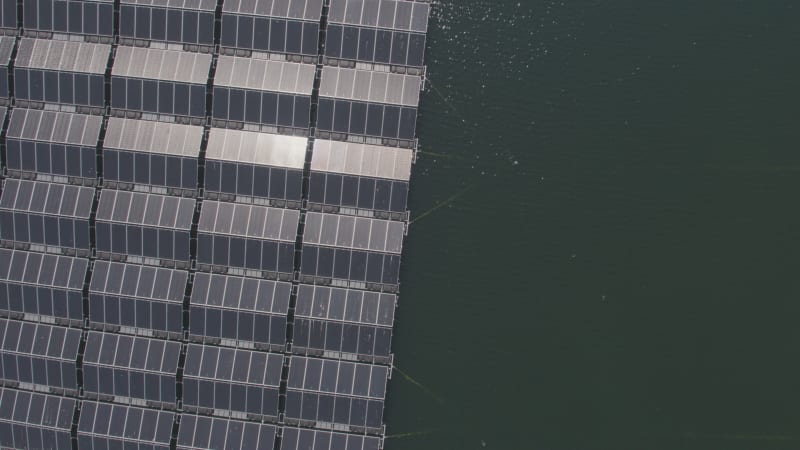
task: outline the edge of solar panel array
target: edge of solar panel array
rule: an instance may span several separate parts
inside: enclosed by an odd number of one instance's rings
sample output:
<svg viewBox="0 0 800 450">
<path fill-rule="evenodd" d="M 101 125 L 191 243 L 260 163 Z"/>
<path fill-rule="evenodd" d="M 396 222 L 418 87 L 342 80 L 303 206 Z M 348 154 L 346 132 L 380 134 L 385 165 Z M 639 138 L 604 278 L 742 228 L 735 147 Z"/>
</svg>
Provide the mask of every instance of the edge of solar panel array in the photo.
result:
<svg viewBox="0 0 800 450">
<path fill-rule="evenodd" d="M 47 0 L 0 0 L 0 103 L 2 159 L 0 227 L 0 447 L 98 448 L 124 442 L 150 449 L 182 448 L 383 449 L 383 409 L 392 368 L 391 340 L 400 282 L 399 264 L 410 215 L 406 206 L 412 164 L 416 161 L 416 118 L 426 73 L 423 58 L 431 0 L 317 0 L 185 1 L 67 0 L 62 7 Z"/>
</svg>

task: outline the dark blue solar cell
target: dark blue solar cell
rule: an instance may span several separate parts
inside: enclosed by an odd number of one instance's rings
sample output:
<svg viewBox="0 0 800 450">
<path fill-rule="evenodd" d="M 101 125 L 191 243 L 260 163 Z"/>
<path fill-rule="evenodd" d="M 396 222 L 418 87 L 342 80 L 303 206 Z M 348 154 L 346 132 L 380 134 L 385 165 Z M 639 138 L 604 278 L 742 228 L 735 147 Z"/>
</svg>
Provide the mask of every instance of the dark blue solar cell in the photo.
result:
<svg viewBox="0 0 800 450">
<path fill-rule="evenodd" d="M 140 39 L 150 39 L 150 8 L 140 7 L 135 7 L 135 36 Z"/>
<path fill-rule="evenodd" d="M 182 14 L 180 10 L 170 9 L 167 10 L 166 25 L 166 40 L 173 42 L 181 42 L 183 35 L 182 29 L 183 27 Z"/>
<path fill-rule="evenodd" d="M 161 41 L 166 40 L 168 27 L 167 20 L 167 10 L 160 8 L 152 8 L 150 12 L 151 14 L 151 26 L 150 33 L 151 39 Z"/>
<path fill-rule="evenodd" d="M 254 19 L 254 31 L 252 48 L 263 51 L 269 50 L 270 22 L 267 18 L 258 17 Z"/>
<path fill-rule="evenodd" d="M 343 30 L 341 25 L 329 25 L 327 31 L 325 46 L 326 46 L 325 51 L 326 56 L 333 58 L 339 58 L 341 54 L 341 46 Z"/>
<path fill-rule="evenodd" d="M 281 19 L 274 19 L 271 21 L 270 32 L 270 51 L 284 52 L 286 47 L 286 21 Z"/>
<path fill-rule="evenodd" d="M 198 43 L 198 12 L 189 10 L 184 11 L 183 30 L 183 42 L 194 43 Z"/>
<path fill-rule="evenodd" d="M 286 53 L 301 53 L 302 49 L 303 26 L 302 22 L 296 21 L 288 21 L 286 31 L 287 35 L 286 38 Z"/>
<path fill-rule="evenodd" d="M 253 48 L 253 18 L 246 16 L 239 17 L 237 35 L 237 46 L 243 48 Z"/>
<path fill-rule="evenodd" d="M 343 29 L 341 58 L 346 59 L 357 59 L 358 55 L 359 37 L 359 29 L 354 27 L 346 27 Z"/>
<path fill-rule="evenodd" d="M 229 15 L 223 15 L 222 19 L 221 34 L 220 41 L 221 45 L 228 47 L 236 47 L 236 34 L 238 26 L 237 16 Z"/>
<path fill-rule="evenodd" d="M 318 50 L 319 42 L 319 23 L 309 23 L 307 22 L 303 24 L 302 49 L 302 53 L 306 55 L 316 55 Z"/>
<path fill-rule="evenodd" d="M 134 6 L 122 4 L 120 7 L 120 24 L 119 22 L 120 30 L 120 35 L 124 36 L 128 36 L 132 37 L 135 36 L 135 19 L 137 12 Z"/>
</svg>

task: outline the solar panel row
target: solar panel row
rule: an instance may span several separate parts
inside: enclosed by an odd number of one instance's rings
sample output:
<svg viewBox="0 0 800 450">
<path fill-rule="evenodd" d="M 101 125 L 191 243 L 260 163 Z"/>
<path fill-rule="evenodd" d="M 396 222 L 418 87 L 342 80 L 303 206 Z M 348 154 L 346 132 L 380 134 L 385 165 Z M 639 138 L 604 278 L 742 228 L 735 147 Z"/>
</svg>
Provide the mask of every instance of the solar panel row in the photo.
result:
<svg viewBox="0 0 800 450">
<path fill-rule="evenodd" d="M 0 421 L 1 446 L 20 448 L 182 448 L 379 449 L 382 444 L 384 403 L 391 362 L 391 342 L 411 164 L 429 4 L 405 0 L 334 0 L 323 10 L 323 0 L 230 0 L 220 3 L 209 0 L 123 0 L 116 11 L 109 0 L 26 0 L 18 10 L 14 1 L 2 0 L 0 26 L 13 36 L 0 36 L 0 105 L 0 116 L 6 117 L 0 214 Z"/>
</svg>

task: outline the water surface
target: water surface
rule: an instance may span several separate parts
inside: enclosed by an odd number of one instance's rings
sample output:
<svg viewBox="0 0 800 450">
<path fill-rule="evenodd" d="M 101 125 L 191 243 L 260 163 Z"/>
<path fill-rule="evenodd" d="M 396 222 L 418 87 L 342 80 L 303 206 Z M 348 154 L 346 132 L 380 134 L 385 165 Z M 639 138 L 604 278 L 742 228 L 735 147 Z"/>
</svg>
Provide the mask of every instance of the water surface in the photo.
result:
<svg viewBox="0 0 800 450">
<path fill-rule="evenodd" d="M 418 132 L 422 150 L 413 176 L 410 203 L 413 221 L 405 249 L 394 347 L 396 364 L 387 405 L 387 450 L 536 449 L 800 449 L 800 263 L 800 169 L 798 107 L 800 96 L 800 7 L 791 1 L 670 1 L 642 0 L 537 2 L 450 0 L 435 5 L 429 31 L 427 60 L 430 83 L 422 101 Z"/>
</svg>

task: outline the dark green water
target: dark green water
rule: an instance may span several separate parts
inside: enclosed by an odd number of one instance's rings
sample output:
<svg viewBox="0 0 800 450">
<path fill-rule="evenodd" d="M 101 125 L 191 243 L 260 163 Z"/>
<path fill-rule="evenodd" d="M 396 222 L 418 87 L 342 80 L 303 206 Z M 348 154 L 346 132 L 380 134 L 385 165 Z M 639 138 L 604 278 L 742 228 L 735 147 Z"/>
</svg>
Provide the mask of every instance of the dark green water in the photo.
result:
<svg viewBox="0 0 800 450">
<path fill-rule="evenodd" d="M 417 386 L 395 370 L 385 418 L 388 424 L 386 449 L 800 449 L 800 177 L 800 5 L 793 1 L 761 0 L 654 1 L 648 0 L 525 2 L 449 1 L 437 4 L 430 26 L 427 59 L 432 87 L 424 95 L 418 132 L 423 152 L 415 168 L 410 201 L 414 221 L 404 252 L 401 295 L 394 344 L 396 366 L 422 386 Z"/>
</svg>

